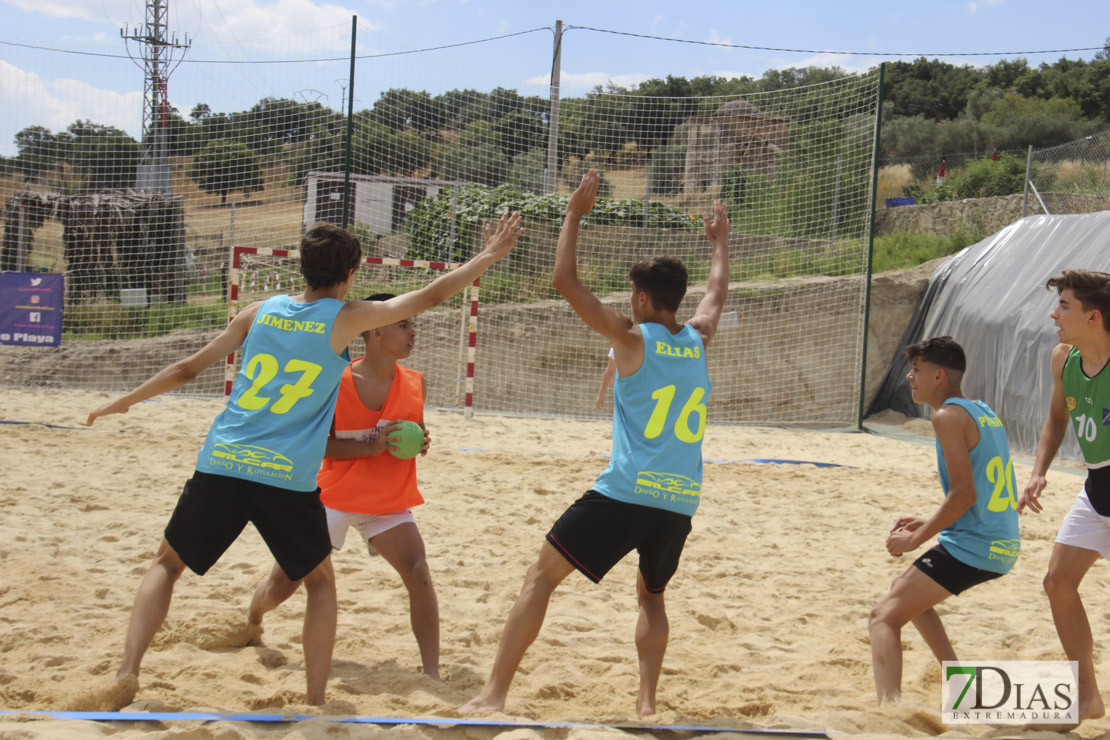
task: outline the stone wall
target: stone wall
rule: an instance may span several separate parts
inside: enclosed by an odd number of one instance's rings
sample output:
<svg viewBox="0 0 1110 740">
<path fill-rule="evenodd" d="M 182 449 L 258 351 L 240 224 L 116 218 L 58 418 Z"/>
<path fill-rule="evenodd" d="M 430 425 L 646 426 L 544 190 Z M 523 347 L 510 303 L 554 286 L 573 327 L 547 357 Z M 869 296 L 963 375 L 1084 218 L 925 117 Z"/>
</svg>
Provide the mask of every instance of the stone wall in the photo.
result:
<svg viewBox="0 0 1110 740">
<path fill-rule="evenodd" d="M 878 234 L 905 232 L 947 235 L 961 229 L 986 236 L 997 232 L 1021 218 L 1023 194 L 961 200 L 930 204 L 878 209 L 875 214 L 875 229 Z M 1041 193 L 1050 213 L 1089 213 L 1110 209 L 1110 196 L 1076 195 L 1057 193 Z M 1038 215 L 1046 212 L 1031 191 L 1026 215 Z"/>
</svg>

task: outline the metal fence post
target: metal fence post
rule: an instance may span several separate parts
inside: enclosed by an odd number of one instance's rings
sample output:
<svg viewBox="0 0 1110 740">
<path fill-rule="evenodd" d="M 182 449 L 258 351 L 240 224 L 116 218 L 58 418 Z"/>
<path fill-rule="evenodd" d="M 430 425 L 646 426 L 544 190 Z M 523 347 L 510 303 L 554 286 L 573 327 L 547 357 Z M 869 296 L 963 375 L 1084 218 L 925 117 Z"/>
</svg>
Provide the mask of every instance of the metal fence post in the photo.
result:
<svg viewBox="0 0 1110 740">
<path fill-rule="evenodd" d="M 344 183 L 342 217 L 342 226 L 345 230 L 349 225 L 350 209 L 350 190 L 351 162 L 353 134 L 353 110 L 357 33 L 357 15 L 352 15 L 350 66 L 348 92 L 348 101 L 344 173 Z"/>
<path fill-rule="evenodd" d="M 1031 175 L 1031 165 L 1033 149 L 1033 145 L 1029 145 L 1027 155 L 1027 164 L 1026 168 L 1022 207 L 1022 219 L 1026 216 L 1027 212 L 1028 194 Z"/>
<path fill-rule="evenodd" d="M 550 87 L 550 107 L 548 119 L 549 133 L 547 160 L 547 169 L 544 179 L 544 194 L 551 194 L 556 192 L 556 184 L 558 169 L 558 130 L 559 120 L 561 63 L 562 21 L 557 19 L 556 24 Z"/>
</svg>

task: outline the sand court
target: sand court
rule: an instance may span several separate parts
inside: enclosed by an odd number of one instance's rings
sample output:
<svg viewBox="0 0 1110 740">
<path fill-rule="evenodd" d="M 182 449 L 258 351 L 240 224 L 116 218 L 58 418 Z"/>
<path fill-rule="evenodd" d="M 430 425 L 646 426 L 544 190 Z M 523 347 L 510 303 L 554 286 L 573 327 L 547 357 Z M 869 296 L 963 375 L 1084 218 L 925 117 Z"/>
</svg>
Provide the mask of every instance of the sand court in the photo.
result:
<svg viewBox="0 0 1110 740">
<path fill-rule="evenodd" d="M 677 574 L 666 591 L 672 633 L 658 693 L 661 712 L 649 723 L 914 736 L 939 733 L 940 669 L 913 628 L 902 631 L 905 659 L 902 706 L 875 709 L 867 629 L 868 612 L 911 558 L 888 557 L 882 543 L 897 516 L 932 513 L 941 498 L 932 445 L 874 434 L 709 427 L 703 449 L 705 473 L 704 498 Z M 4 424 L 0 505 L 0 708 L 9 711 L 62 710 L 82 690 L 109 682 L 120 657 L 131 602 L 220 401 L 164 396 L 84 428 L 84 418 L 109 395 L 95 392 L 5 391 L 0 400 L 0 420 L 33 423 Z M 443 682 L 424 677 L 409 621 L 407 595 L 396 572 L 352 537 L 335 557 L 340 623 L 324 714 L 454 719 L 454 708 L 478 692 L 492 663 L 501 628 L 549 525 L 598 475 L 610 448 L 609 423 L 430 413 L 432 451 L 417 464 L 425 505 L 415 511 L 440 599 Z M 182 576 L 167 621 L 145 658 L 138 694 L 125 711 L 318 714 L 303 703 L 302 591 L 269 615 L 259 644 L 243 645 L 246 610 L 252 589 L 271 567 L 271 555 L 251 527 L 205 577 Z M 637 671 L 633 634 L 636 617 L 635 558 L 625 558 L 599 586 L 574 573 L 554 594 L 542 634 L 524 659 L 500 721 L 634 724 Z M 1082 484 L 1082 477 L 1057 465 L 1050 473 L 1045 513 L 1022 516 L 1023 555 L 1012 573 L 945 602 L 939 609 L 959 656 L 970 661 L 1063 659 L 1040 583 L 1059 523 Z M 9 718 L 0 718 L 0 736 L 39 737 L 249 737 L 361 737 L 387 731 L 407 737 L 629 737 L 625 730 L 404 726 L 392 729 L 311 720 L 277 726 L 237 722 L 100 723 Z M 1104 684 L 1110 685 L 1110 663 L 1098 645 L 1110 637 L 1109 567 L 1094 566 L 1082 589 L 1096 640 L 1095 663 Z M 1110 733 L 1110 720 L 1084 723 L 1077 735 L 1090 739 Z M 951 727 L 952 734 L 987 736 L 992 728 L 970 725 Z M 838 467 L 755 462 L 753 458 L 831 463 Z M 1028 460 L 1015 460 L 1019 488 L 1028 478 Z M 903 426 L 914 433 L 929 429 L 918 420 Z"/>
</svg>

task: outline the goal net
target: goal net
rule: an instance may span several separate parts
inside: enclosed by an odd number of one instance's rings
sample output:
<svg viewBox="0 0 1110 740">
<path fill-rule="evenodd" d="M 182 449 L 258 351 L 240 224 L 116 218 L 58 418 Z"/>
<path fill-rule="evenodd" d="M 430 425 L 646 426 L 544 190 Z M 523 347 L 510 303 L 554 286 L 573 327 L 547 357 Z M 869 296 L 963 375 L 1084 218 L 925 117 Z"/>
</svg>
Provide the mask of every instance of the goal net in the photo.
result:
<svg viewBox="0 0 1110 740">
<path fill-rule="evenodd" d="M 710 257 L 700 220 L 716 198 L 726 201 L 732 224 L 730 290 L 724 322 L 708 354 L 714 389 L 708 409 L 711 423 L 846 425 L 857 422 L 865 342 L 873 151 L 879 99 L 879 72 L 839 76 L 828 70 L 787 70 L 762 77 L 673 77 L 585 88 L 569 73 L 558 88 L 548 88 L 553 61 L 547 28 L 491 40 L 510 62 L 495 71 L 477 66 L 471 45 L 414 51 L 360 23 L 351 80 L 349 25 L 231 48 L 193 46 L 173 75 L 168 94 L 182 109 L 164 109 L 142 133 L 118 116 L 130 98 L 89 96 L 74 122 L 59 121 L 38 90 L 61 94 L 65 74 L 79 74 L 97 89 L 140 77 L 119 53 L 70 57 L 67 53 L 13 48 L 3 65 L 13 86 L 24 85 L 15 145 L 0 162 L 0 195 L 5 209 L 0 271 L 64 273 L 64 315 L 59 347 L 17 346 L 0 339 L 0 383 L 11 386 L 129 389 L 165 365 L 199 348 L 225 325 L 233 247 L 295 251 L 304 232 L 317 220 L 346 224 L 361 238 L 365 253 L 396 260 L 461 263 L 481 248 L 483 226 L 504 211 L 521 211 L 527 228 L 516 250 L 481 278 L 481 328 L 476 339 L 474 409 L 482 412 L 601 418 L 611 414 L 611 398 L 595 410 L 594 403 L 609 345 L 589 330 L 550 286 L 555 244 L 567 197 L 587 168 L 602 172 L 601 198 L 582 229 L 579 274 L 603 302 L 625 310 L 629 298 L 628 267 L 642 257 L 667 252 L 686 261 L 691 285 L 678 319 L 688 320 L 704 292 Z M 434 407 L 462 408 L 457 365 L 464 298 L 424 317 L 413 365 L 445 362 L 429 389 Z M 561 44 L 563 67 L 589 55 L 593 46 L 661 42 L 611 37 L 578 28 Z M 257 262 L 256 294 L 291 290 L 281 258 Z M 408 279 L 414 288 L 436 272 L 383 263 L 363 270 L 366 279 Z M 223 368 L 213 368 L 183 392 L 218 395 L 224 390 Z M 154 143 L 166 157 L 151 159 Z"/>
</svg>

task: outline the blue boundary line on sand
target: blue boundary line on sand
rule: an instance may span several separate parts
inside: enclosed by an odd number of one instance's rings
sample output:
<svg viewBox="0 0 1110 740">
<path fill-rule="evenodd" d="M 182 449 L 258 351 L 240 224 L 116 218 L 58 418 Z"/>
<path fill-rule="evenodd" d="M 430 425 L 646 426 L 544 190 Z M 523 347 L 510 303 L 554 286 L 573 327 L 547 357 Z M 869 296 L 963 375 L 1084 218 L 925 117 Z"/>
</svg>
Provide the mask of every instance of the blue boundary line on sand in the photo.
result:
<svg viewBox="0 0 1110 740">
<path fill-rule="evenodd" d="M 0 420 L 0 425 L 33 425 L 56 429 L 79 430 L 84 427 L 60 426 L 40 422 L 18 421 L 6 420 Z"/>
<path fill-rule="evenodd" d="M 423 725 L 448 727 L 459 726 L 569 729 L 602 727 L 628 731 L 656 732 L 660 731 L 799 736 L 817 738 L 828 738 L 827 734 L 821 731 L 718 727 L 694 725 L 634 725 L 562 722 L 526 722 L 473 719 L 429 718 L 360 717 L 305 715 L 263 714 L 144 712 L 0 711 L 0 717 L 26 716 L 43 717 L 58 720 L 113 721 L 235 721 L 269 723 L 295 722 L 313 719 L 340 724 Z"/>
<path fill-rule="evenodd" d="M 812 465 L 819 468 L 842 468 L 855 469 L 855 467 L 841 464 L 821 462 L 801 460 L 781 459 L 759 458 L 715 459 L 703 458 L 703 462 L 716 463 L 753 462 L 764 464 Z M 480 448 L 460 447 L 459 450 L 466 452 L 487 452 L 486 449 Z M 595 456 L 609 459 L 610 455 L 599 453 Z"/>
</svg>

